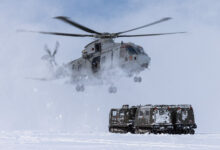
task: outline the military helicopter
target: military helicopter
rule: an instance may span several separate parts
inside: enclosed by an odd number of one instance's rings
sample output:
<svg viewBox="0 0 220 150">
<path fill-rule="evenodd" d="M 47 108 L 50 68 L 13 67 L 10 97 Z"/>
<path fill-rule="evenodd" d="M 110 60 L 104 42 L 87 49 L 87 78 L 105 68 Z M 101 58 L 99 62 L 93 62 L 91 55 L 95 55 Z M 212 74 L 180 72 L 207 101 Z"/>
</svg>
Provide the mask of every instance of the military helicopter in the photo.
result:
<svg viewBox="0 0 220 150">
<path fill-rule="evenodd" d="M 118 43 L 114 42 L 114 38 L 127 37 L 133 37 L 156 36 L 182 33 L 186 33 L 184 32 L 159 33 L 149 34 L 143 34 L 127 35 L 123 34 L 126 33 L 147 27 L 170 20 L 170 17 L 166 17 L 148 24 L 128 30 L 123 31 L 114 33 L 110 33 L 106 32 L 102 33 L 89 28 L 78 23 L 65 16 L 59 16 L 55 18 L 84 31 L 91 34 L 84 34 L 64 33 L 56 32 L 34 31 L 27 31 L 30 32 L 35 32 L 43 34 L 74 37 L 91 37 L 96 39 L 85 46 L 81 57 L 66 64 L 62 66 L 57 67 L 57 62 L 56 64 L 55 57 L 59 44 L 57 43 L 53 54 L 46 46 L 45 49 L 48 54 L 41 59 L 48 60 L 52 67 L 56 66 L 56 70 L 52 73 L 54 73 L 53 79 L 57 79 L 65 77 L 70 77 L 70 82 L 76 85 L 76 92 L 83 92 L 85 89 L 85 85 L 93 84 L 105 84 L 110 85 L 108 89 L 109 93 L 116 93 L 118 89 L 114 85 L 115 80 L 122 76 L 133 77 L 134 82 L 141 82 L 142 78 L 138 74 L 148 68 L 150 63 L 151 59 L 141 46 L 133 43 L 123 43 L 125 42 Z M 44 78 L 42 80 L 50 80 Z"/>
</svg>

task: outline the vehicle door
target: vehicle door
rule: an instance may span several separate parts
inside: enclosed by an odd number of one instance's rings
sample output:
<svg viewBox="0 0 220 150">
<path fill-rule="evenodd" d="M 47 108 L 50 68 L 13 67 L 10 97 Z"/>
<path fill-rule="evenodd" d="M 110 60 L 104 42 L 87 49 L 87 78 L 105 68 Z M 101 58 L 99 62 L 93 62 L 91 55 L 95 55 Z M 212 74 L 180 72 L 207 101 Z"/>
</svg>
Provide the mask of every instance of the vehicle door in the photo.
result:
<svg viewBox="0 0 220 150">
<path fill-rule="evenodd" d="M 137 116 L 139 126 L 144 126 L 149 124 L 150 120 L 150 107 L 144 107 L 140 108 L 138 114 L 138 118 Z"/>
</svg>

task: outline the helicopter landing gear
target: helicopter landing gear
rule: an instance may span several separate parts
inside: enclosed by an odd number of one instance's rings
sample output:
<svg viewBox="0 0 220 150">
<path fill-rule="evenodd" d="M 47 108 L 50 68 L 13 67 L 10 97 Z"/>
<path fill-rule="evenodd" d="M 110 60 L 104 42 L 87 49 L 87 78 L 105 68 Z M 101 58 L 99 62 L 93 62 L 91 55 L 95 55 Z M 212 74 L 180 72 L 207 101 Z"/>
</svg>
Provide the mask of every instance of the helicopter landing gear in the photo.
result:
<svg viewBox="0 0 220 150">
<path fill-rule="evenodd" d="M 111 93 L 116 93 L 117 92 L 117 88 L 114 86 L 110 86 L 108 90 L 110 94 Z"/>
<path fill-rule="evenodd" d="M 142 82 L 142 78 L 140 77 L 135 76 L 134 78 L 134 82 Z"/>
<path fill-rule="evenodd" d="M 84 92 L 85 88 L 84 85 L 77 85 L 75 89 L 76 89 L 77 92 Z"/>
</svg>

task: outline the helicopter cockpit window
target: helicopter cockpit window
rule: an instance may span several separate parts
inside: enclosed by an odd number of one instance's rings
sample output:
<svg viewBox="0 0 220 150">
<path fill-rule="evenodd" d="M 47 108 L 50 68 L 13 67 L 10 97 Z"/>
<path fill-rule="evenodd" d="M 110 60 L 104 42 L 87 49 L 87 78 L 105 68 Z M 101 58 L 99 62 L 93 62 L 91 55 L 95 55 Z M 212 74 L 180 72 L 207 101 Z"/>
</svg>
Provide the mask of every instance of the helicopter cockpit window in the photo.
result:
<svg viewBox="0 0 220 150">
<path fill-rule="evenodd" d="M 142 47 L 137 46 L 135 49 L 137 53 L 144 53 L 144 51 Z"/>
<path fill-rule="evenodd" d="M 131 46 L 129 45 L 125 47 L 127 48 L 125 49 L 127 49 L 129 54 L 134 55 L 132 54 L 137 54 L 136 50 Z"/>
</svg>

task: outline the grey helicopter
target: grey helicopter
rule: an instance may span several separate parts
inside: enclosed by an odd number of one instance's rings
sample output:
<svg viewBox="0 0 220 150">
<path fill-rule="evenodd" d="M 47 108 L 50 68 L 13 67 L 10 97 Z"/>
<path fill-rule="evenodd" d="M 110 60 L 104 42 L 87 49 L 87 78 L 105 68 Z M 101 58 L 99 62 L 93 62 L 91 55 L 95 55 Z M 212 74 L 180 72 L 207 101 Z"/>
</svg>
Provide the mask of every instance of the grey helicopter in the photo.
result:
<svg viewBox="0 0 220 150">
<path fill-rule="evenodd" d="M 117 88 L 114 84 L 118 79 L 118 77 L 126 76 L 127 77 L 133 77 L 134 82 L 140 83 L 143 79 L 138 75 L 144 70 L 149 68 L 150 63 L 151 59 L 141 46 L 130 42 L 127 43 L 123 42 L 118 43 L 114 42 L 114 38 L 127 37 L 136 37 L 155 36 L 185 33 L 185 32 L 156 33 L 152 34 L 139 34 L 129 35 L 123 34 L 133 31 L 147 27 L 170 20 L 170 17 L 166 17 L 161 19 L 136 28 L 119 32 L 113 33 L 104 32 L 104 33 L 96 31 L 92 29 L 82 25 L 74 21 L 67 17 L 63 16 L 59 16 L 55 18 L 86 32 L 90 34 L 83 34 L 65 33 L 55 32 L 35 31 L 31 31 L 23 30 L 21 31 L 34 32 L 44 34 L 63 36 L 76 37 L 91 37 L 96 39 L 90 43 L 86 45 L 82 51 L 82 56 L 77 59 L 60 66 L 56 63 L 55 58 L 59 45 L 57 41 L 53 54 L 46 45 L 45 48 L 47 54 L 42 57 L 43 60 L 47 60 L 53 70 L 53 77 L 50 79 L 58 79 L 66 77 L 69 77 L 70 81 L 69 82 L 75 85 L 76 92 L 82 92 L 85 90 L 85 86 L 90 85 L 99 84 L 103 84 L 110 85 L 108 89 L 109 93 L 117 93 Z M 48 78 L 43 78 L 40 80 L 51 80 Z"/>
</svg>

